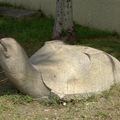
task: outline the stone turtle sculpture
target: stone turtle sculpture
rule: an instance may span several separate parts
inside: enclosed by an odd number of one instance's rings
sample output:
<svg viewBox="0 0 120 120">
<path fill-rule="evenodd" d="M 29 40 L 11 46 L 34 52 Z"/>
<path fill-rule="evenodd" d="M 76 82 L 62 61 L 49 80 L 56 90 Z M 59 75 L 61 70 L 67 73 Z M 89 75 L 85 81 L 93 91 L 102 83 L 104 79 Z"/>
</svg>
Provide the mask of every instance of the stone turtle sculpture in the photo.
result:
<svg viewBox="0 0 120 120">
<path fill-rule="evenodd" d="M 40 97 L 50 96 L 53 94 L 57 96 L 61 99 L 69 98 L 74 100 L 76 95 L 81 96 L 91 95 L 93 93 L 99 93 L 110 88 L 110 86 L 120 81 L 120 63 L 117 59 L 106 53 L 102 51 L 89 47 L 83 46 L 69 45 L 65 44 L 62 42 L 58 41 L 54 41 L 46 42 L 44 46 L 40 49 L 33 55 L 29 58 L 27 56 L 25 52 L 21 46 L 14 39 L 10 38 L 4 38 L 0 40 L 0 64 L 6 73 L 11 82 L 21 91 L 36 98 L 42 98 Z"/>
</svg>

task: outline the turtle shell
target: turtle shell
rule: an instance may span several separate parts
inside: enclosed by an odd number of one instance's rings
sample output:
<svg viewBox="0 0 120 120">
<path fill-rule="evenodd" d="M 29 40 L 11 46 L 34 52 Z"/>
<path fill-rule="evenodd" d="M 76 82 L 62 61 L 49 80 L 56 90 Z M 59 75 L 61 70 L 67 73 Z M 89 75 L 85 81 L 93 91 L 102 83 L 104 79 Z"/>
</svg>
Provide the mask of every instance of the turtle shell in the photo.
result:
<svg viewBox="0 0 120 120">
<path fill-rule="evenodd" d="M 30 58 L 30 61 L 33 65 L 40 73 L 42 77 L 42 79 L 44 83 L 51 91 L 52 92 L 57 95 L 61 98 L 63 98 L 68 95 L 73 95 L 86 94 L 98 92 L 111 88 L 109 87 L 119 78 L 120 81 L 120 74 L 119 76 L 120 68 L 120 64 L 118 60 L 106 53 L 102 51 L 93 48 L 82 46 L 75 46 L 63 44 L 62 42 L 56 41 L 51 41 L 53 42 L 48 42 Z"/>
</svg>

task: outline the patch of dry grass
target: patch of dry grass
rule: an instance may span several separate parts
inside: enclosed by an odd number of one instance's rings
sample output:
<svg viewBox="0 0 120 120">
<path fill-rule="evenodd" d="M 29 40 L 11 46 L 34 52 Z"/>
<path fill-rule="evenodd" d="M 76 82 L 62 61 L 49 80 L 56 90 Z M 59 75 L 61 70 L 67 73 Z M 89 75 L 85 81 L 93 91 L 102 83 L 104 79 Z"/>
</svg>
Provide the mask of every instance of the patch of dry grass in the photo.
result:
<svg viewBox="0 0 120 120">
<path fill-rule="evenodd" d="M 5 95 L 0 97 L 0 120 L 83 120 L 108 120 L 119 120 L 120 116 L 120 85 L 119 85 L 112 87 L 110 91 L 107 91 L 103 93 L 100 95 L 93 96 L 85 100 L 76 101 L 72 101 L 67 103 L 65 107 L 61 104 L 52 104 L 41 102 L 39 102 L 32 100 L 28 102 L 27 98 L 21 100 L 20 97 L 22 97 L 24 98 L 25 96 L 17 94 L 18 97 L 15 98 L 15 95 Z"/>
</svg>

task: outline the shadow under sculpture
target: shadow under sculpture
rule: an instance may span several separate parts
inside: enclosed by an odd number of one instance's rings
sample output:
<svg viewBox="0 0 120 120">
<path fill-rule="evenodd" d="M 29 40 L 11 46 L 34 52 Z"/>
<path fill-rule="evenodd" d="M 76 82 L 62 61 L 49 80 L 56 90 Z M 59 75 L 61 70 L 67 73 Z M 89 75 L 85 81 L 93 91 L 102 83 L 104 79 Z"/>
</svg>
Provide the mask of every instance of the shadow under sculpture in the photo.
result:
<svg viewBox="0 0 120 120">
<path fill-rule="evenodd" d="M 93 94 L 100 93 L 105 90 L 109 90 L 110 86 L 115 84 L 116 83 L 120 82 L 120 63 L 117 59 L 106 53 L 100 50 L 95 49 L 90 47 L 73 45 L 67 45 L 60 41 L 50 41 L 45 43 L 45 45 L 29 58 L 27 56 L 25 52 L 21 46 L 12 38 L 4 38 L 0 40 L 0 64 L 6 73 L 6 74 L 12 83 L 22 92 L 31 96 L 35 98 L 43 98 L 47 96 L 48 97 L 54 95 L 55 95 L 61 99 L 76 99 L 76 98 L 89 96 Z"/>
</svg>

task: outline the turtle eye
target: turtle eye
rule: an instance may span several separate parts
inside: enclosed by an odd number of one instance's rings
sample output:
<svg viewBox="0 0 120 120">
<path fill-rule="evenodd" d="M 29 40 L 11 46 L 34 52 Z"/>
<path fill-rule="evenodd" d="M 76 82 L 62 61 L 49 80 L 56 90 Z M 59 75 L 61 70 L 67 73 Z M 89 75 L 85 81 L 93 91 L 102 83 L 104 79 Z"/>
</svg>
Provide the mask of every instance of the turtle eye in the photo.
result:
<svg viewBox="0 0 120 120">
<path fill-rule="evenodd" d="M 10 56 L 5 50 L 3 53 L 6 58 L 10 58 Z"/>
</svg>

